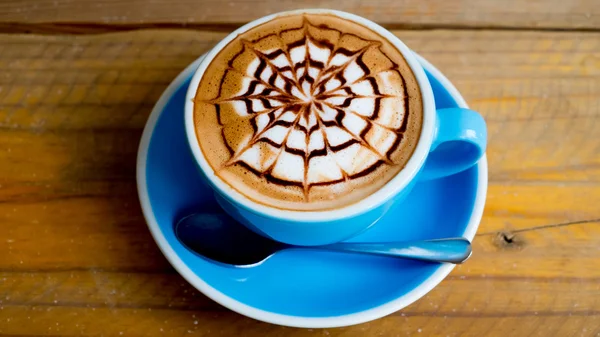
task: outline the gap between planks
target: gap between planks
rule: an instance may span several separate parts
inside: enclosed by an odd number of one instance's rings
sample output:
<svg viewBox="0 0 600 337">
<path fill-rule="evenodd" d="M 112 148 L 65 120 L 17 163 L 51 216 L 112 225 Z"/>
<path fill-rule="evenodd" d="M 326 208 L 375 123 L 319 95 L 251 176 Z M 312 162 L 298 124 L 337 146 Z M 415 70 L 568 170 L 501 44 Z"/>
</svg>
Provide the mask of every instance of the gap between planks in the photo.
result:
<svg viewBox="0 0 600 337">
<path fill-rule="evenodd" d="M 193 30 L 213 32 L 231 32 L 246 23 L 163 23 L 117 24 L 64 22 L 58 23 L 35 23 L 5 22 L 0 24 L 0 33 L 7 34 L 30 34 L 53 35 L 75 35 L 98 34 L 117 32 L 122 32 L 149 29 L 174 29 Z M 539 27 L 517 26 L 487 25 L 452 24 L 413 24 L 391 23 L 380 23 L 383 27 L 389 30 L 412 30 L 417 31 L 440 30 L 479 30 L 502 31 L 545 32 L 556 32 L 593 33 L 600 32 L 600 27 L 575 27 L 571 28 L 559 27 Z"/>
<path fill-rule="evenodd" d="M 510 233 L 516 233 L 534 231 L 551 228 L 555 228 L 576 225 L 594 223 L 600 223 L 600 218 L 596 219 L 580 220 L 562 223 L 554 224 L 550 224 L 520 229 L 515 230 L 511 230 Z M 500 233 L 500 231 L 490 231 L 488 232 L 477 233 L 476 236 L 485 236 L 492 235 Z"/>
</svg>

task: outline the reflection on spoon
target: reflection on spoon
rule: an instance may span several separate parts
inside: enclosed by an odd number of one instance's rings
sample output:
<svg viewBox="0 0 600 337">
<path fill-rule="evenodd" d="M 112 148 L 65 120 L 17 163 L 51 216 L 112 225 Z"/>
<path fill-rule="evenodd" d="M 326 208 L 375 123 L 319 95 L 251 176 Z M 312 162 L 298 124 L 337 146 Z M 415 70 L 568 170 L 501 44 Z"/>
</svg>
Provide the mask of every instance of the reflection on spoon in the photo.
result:
<svg viewBox="0 0 600 337">
<path fill-rule="evenodd" d="M 200 255 L 218 262 L 235 266 L 246 267 L 257 265 L 278 252 L 288 248 L 303 248 L 282 243 L 260 236 L 239 223 L 220 209 L 215 209 L 210 211 L 192 214 L 184 217 L 175 224 L 175 233 L 180 242 L 190 250 Z M 432 262 L 443 262 L 459 264 L 467 260 L 471 254 L 471 246 L 469 241 L 463 238 L 443 239 L 405 242 L 365 243 L 339 243 L 309 248 L 313 249 L 379 255 L 420 260 Z"/>
</svg>

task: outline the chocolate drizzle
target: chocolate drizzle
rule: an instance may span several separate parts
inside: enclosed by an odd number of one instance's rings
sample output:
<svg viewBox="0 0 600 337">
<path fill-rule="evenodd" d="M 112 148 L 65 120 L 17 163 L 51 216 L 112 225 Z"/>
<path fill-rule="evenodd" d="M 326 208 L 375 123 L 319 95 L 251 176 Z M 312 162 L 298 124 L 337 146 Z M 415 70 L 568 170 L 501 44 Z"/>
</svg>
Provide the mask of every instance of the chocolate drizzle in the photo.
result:
<svg viewBox="0 0 600 337">
<path fill-rule="evenodd" d="M 228 166 L 237 165 L 272 184 L 301 188 L 308 202 L 311 187 L 332 185 L 367 176 L 384 165 L 395 165 L 392 156 L 403 140 L 409 117 L 409 95 L 406 82 L 397 64 L 388 58 L 391 67 L 374 71 L 365 60 L 366 53 L 376 48 L 383 56 L 388 57 L 380 48 L 382 42 L 365 40 L 356 35 L 343 32 L 325 25 L 314 26 L 306 19 L 301 27 L 286 30 L 252 41 L 242 40 L 242 49 L 231 58 L 219 85 L 217 98 L 209 102 L 215 105 L 218 124 L 224 128 L 221 118 L 221 105 L 233 102 L 241 103 L 245 110 L 240 116 L 248 116 L 252 134 L 247 142 L 233 148 L 223 128 L 221 137 L 231 157 L 223 165 Z M 358 171 L 349 172 L 338 164 L 342 176 L 309 182 L 310 161 L 316 158 L 329 156 L 333 158 L 354 146 L 359 146 L 376 159 Z M 277 162 L 283 154 L 301 157 L 304 164 L 303 181 L 288 179 L 274 173 Z M 336 32 L 340 37 L 349 36 L 364 41 L 365 46 L 354 51 L 311 35 L 310 29 L 318 29 Z M 275 37 L 281 40 L 281 34 L 303 29 L 304 33 L 300 39 L 284 45 L 284 49 L 264 52 L 255 47 L 262 39 Z M 276 158 L 259 167 L 242 159 L 243 154 L 261 142 L 273 148 Z M 249 79 L 246 90 L 232 97 L 223 97 L 225 79 L 230 71 L 240 74 Z M 383 72 L 396 73 L 401 80 L 403 97 L 387 94 L 378 77 Z M 397 99 L 403 102 L 401 121 L 397 124 L 390 125 L 390 118 L 382 120 L 385 99 Z M 251 69 L 235 69 L 236 60 L 249 52 L 255 56 Z M 359 100 L 367 100 L 372 110 L 357 110 Z M 286 129 L 283 138 L 275 139 L 270 130 Z M 311 48 L 317 48 L 327 55 L 326 61 L 311 52 Z M 359 130 L 347 127 L 351 120 L 363 122 Z M 298 55 L 299 48 L 304 49 L 301 61 L 292 61 L 293 51 Z M 369 89 L 369 94 L 365 94 L 354 88 L 357 83 Z M 311 143 L 315 135 L 320 137 L 321 146 L 316 148 Z M 330 128 L 343 135 L 334 140 L 330 135 Z M 349 67 L 360 77 L 354 78 L 347 76 Z M 381 134 L 394 138 L 388 142 L 381 141 Z M 296 146 L 289 143 L 302 138 L 304 143 Z M 291 139 L 293 132 L 304 134 Z"/>
</svg>

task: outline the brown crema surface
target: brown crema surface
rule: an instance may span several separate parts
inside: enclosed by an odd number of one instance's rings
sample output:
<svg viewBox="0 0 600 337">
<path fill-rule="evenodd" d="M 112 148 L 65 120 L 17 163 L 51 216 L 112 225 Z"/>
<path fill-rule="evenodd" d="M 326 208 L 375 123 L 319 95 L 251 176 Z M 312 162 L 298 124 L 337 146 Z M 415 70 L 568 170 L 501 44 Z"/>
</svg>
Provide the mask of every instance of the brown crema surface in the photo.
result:
<svg viewBox="0 0 600 337">
<path fill-rule="evenodd" d="M 403 169 L 418 143 L 423 121 L 422 97 L 415 77 L 401 53 L 392 44 L 377 33 L 362 25 L 330 14 L 296 14 L 277 17 L 238 36 L 222 49 L 209 64 L 199 84 L 194 103 L 194 120 L 197 138 L 202 152 L 217 176 L 234 189 L 255 202 L 281 209 L 312 211 L 345 207 L 363 199 L 381 188 Z"/>
</svg>

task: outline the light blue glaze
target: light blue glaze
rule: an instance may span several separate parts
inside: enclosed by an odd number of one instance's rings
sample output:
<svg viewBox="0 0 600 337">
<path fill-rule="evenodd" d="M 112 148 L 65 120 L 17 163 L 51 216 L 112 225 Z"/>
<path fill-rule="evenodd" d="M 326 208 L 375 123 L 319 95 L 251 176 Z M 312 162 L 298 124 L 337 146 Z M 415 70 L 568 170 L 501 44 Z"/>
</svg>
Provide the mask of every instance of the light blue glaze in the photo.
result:
<svg viewBox="0 0 600 337">
<path fill-rule="evenodd" d="M 391 199 L 377 207 L 369 211 L 356 216 L 332 221 L 316 222 L 303 222 L 301 218 L 294 221 L 288 221 L 280 219 L 268 218 L 247 209 L 239 206 L 223 195 L 215 193 L 216 200 L 227 213 L 254 231 L 277 241 L 300 246 L 309 246 L 330 244 L 348 239 L 369 228 L 379 220 L 395 203 L 399 203 L 407 196 L 410 191 L 412 186 L 408 187 Z"/>
<path fill-rule="evenodd" d="M 432 275 L 441 265 L 422 262 L 361 255 L 291 249 L 281 253 L 255 268 L 235 268 L 213 263 L 190 252 L 174 236 L 173 223 L 184 215 L 193 213 L 198 205 L 215 202 L 212 191 L 200 176 L 186 143 L 182 114 L 187 81 L 173 96 L 158 121 L 151 139 L 147 160 L 146 179 L 151 208 L 161 233 L 182 263 L 217 291 L 246 305 L 273 313 L 303 317 L 328 317 L 353 314 L 380 306 L 409 293 Z M 477 168 L 473 167 L 455 175 L 417 184 L 405 202 L 396 205 L 369 230 L 350 240 L 356 242 L 369 242 L 419 240 L 463 236 L 474 207 L 477 185 Z M 428 73 L 435 95 L 437 108 L 458 107 L 448 92 Z"/>
<path fill-rule="evenodd" d="M 485 152 L 487 141 L 487 131 L 486 124 L 482 116 L 478 113 L 469 109 L 457 108 L 437 109 L 436 134 L 429 155 L 426 160 L 425 166 L 419 177 L 421 180 L 438 178 L 458 173 L 474 165 L 481 157 Z"/>
</svg>

